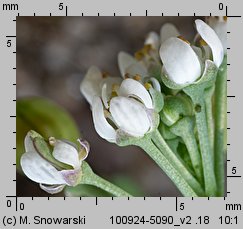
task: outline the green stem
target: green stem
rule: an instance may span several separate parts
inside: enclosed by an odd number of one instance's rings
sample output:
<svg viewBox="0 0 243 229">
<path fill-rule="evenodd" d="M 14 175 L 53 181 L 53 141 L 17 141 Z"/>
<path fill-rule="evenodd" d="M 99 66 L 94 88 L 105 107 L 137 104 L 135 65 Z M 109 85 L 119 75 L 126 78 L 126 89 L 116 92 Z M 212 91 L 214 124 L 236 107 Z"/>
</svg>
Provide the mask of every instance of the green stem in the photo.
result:
<svg viewBox="0 0 243 229">
<path fill-rule="evenodd" d="M 213 86 L 205 90 L 205 98 L 206 114 L 207 126 L 208 130 L 209 138 L 210 145 L 212 149 L 213 152 L 214 148 L 214 124 L 212 107 L 212 97 L 214 93 L 215 89 L 215 88 L 214 84 Z"/>
<path fill-rule="evenodd" d="M 81 179 L 80 184 L 85 184 L 95 186 L 111 194 L 116 197 L 132 197 L 132 195 L 108 181 L 100 177 L 94 173 L 89 165 L 84 160 L 82 164 L 82 169 L 83 175 Z"/>
<path fill-rule="evenodd" d="M 186 182 L 196 191 L 199 196 L 201 196 L 205 195 L 201 185 L 200 184 L 196 179 L 188 170 L 186 167 L 186 166 L 173 152 L 167 144 L 164 139 L 161 135 L 158 130 L 156 130 L 153 135 L 152 141 L 153 140 L 155 144 L 159 149 L 165 157 L 171 164 L 181 175 Z"/>
<path fill-rule="evenodd" d="M 167 175 L 174 183 L 183 195 L 187 197 L 197 197 L 198 195 L 188 183 L 182 176 L 171 164 L 166 158 L 160 151 L 152 142 L 151 139 L 143 139 L 143 140 L 140 145 L 139 142 L 136 145 L 142 148 L 157 164 Z"/>
<path fill-rule="evenodd" d="M 192 164 L 193 167 L 197 177 L 201 184 L 203 184 L 203 173 L 201 156 L 200 154 L 194 133 L 194 122 L 192 118 L 190 117 L 184 117 L 171 127 L 170 129 L 173 133 L 182 138 L 187 148 Z"/>
<path fill-rule="evenodd" d="M 219 69 L 216 82 L 215 95 L 215 146 L 214 144 L 215 150 L 214 154 L 215 160 L 215 169 L 216 179 L 218 187 L 218 196 L 224 196 L 225 178 L 224 165 L 225 161 L 226 141 L 226 137 L 225 139 L 227 120 L 226 122 L 227 116 L 227 61 L 227 57 L 225 57 L 223 62 L 220 68 Z"/>
<path fill-rule="evenodd" d="M 82 180 L 82 184 L 86 184 L 95 186 L 111 194 L 116 197 L 129 197 L 133 196 L 131 195 L 125 191 L 115 185 L 104 179 L 95 174 L 91 175 L 93 176 L 88 176 L 83 179 Z"/>
<path fill-rule="evenodd" d="M 216 186 L 216 182 L 214 170 L 213 158 L 213 154 L 212 149 L 210 146 L 206 117 L 206 111 L 204 99 L 204 89 L 199 87 L 197 91 L 195 93 L 194 88 L 191 92 L 189 86 L 188 89 L 184 90 L 191 98 L 193 102 L 194 108 L 195 106 L 196 125 L 197 127 L 200 146 L 204 175 L 205 187 L 206 195 L 209 196 L 215 196 L 217 187 Z"/>
</svg>

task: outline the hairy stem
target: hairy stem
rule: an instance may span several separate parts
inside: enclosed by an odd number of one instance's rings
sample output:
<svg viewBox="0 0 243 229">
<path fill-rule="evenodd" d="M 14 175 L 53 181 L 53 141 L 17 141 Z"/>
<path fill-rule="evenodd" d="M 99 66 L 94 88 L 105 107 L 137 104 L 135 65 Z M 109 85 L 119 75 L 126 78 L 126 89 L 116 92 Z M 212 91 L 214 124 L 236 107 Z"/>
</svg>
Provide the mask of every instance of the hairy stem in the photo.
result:
<svg viewBox="0 0 243 229">
<path fill-rule="evenodd" d="M 215 147 L 214 151 L 215 163 L 215 172 L 218 189 L 218 196 L 224 196 L 225 178 L 224 165 L 225 161 L 226 141 L 226 137 L 225 137 L 227 125 L 227 89 L 227 58 L 225 57 L 223 62 L 220 68 L 219 69 L 216 82 L 215 95 L 215 107 L 216 105 L 215 114 L 215 143 L 214 147 Z"/>
<path fill-rule="evenodd" d="M 192 118 L 190 117 L 184 117 L 171 127 L 170 129 L 173 133 L 182 138 L 187 148 L 192 164 L 192 165 L 197 177 L 201 184 L 203 184 L 203 172 L 201 156 L 200 154 L 194 133 L 194 122 Z"/>
<path fill-rule="evenodd" d="M 155 144 L 159 149 L 163 155 L 169 162 L 177 171 L 190 186 L 196 191 L 198 195 L 202 196 L 205 195 L 201 185 L 196 179 L 188 170 L 186 166 L 183 162 L 183 161 L 178 158 L 176 154 L 172 151 L 165 141 L 163 137 L 161 135 L 158 130 L 153 134 L 153 138 L 152 139 Z"/>
<path fill-rule="evenodd" d="M 90 167 L 87 162 L 83 162 L 82 164 L 82 168 L 83 174 L 80 184 L 84 184 L 91 185 L 95 186 L 107 192 L 116 197 L 131 197 L 132 195 L 115 185 L 108 181 L 95 174 Z"/>
</svg>

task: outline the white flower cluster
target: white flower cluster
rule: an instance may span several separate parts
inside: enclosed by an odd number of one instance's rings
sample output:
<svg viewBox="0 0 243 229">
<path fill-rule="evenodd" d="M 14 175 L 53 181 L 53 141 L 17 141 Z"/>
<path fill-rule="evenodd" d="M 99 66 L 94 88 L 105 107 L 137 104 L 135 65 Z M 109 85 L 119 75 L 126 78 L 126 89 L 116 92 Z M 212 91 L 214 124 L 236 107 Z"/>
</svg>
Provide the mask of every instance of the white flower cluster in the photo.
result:
<svg viewBox="0 0 243 229">
<path fill-rule="evenodd" d="M 201 20 L 195 20 L 196 28 L 198 33 L 195 39 L 195 45 L 192 45 L 187 41 L 181 37 L 179 32 L 175 26 L 169 23 L 163 25 L 160 32 L 160 36 L 154 32 L 149 33 L 143 48 L 136 53 L 134 57 L 124 52 L 118 53 L 118 63 L 120 71 L 122 77 L 113 77 L 107 74 L 103 74 L 97 67 L 93 66 L 89 69 L 79 88 L 91 106 L 93 117 L 94 125 L 97 132 L 101 137 L 111 142 L 117 142 L 117 133 L 121 131 L 130 136 L 137 137 L 141 137 L 153 130 L 154 125 L 153 114 L 155 107 L 153 99 L 150 92 L 151 88 L 159 92 L 162 90 L 158 79 L 163 73 L 170 80 L 179 85 L 184 85 L 192 83 L 202 76 L 204 69 L 205 61 L 212 60 L 218 68 L 222 62 L 226 43 L 224 35 L 225 26 L 218 23 L 224 23 L 219 21 L 216 23 L 215 19 L 208 20 L 215 29 L 215 31 L 207 24 Z M 196 43 L 201 44 L 196 46 Z"/>
</svg>

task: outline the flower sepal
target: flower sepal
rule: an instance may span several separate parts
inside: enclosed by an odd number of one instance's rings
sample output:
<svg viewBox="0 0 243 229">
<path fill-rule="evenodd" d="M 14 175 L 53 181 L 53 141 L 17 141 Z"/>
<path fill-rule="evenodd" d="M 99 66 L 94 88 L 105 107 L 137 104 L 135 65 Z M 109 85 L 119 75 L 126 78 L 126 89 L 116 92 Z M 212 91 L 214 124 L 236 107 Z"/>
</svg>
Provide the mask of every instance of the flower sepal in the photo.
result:
<svg viewBox="0 0 243 229">
<path fill-rule="evenodd" d="M 199 99 L 200 101 L 204 96 L 205 89 L 212 87 L 215 83 L 218 71 L 218 69 L 214 62 L 207 60 L 205 63 L 205 67 L 204 72 L 201 78 L 196 82 L 184 88 L 183 89 L 183 90 L 186 94 L 190 96 L 194 104 L 199 103 Z"/>
<path fill-rule="evenodd" d="M 162 80 L 163 82 L 168 88 L 176 90 L 180 90 L 191 86 L 204 84 L 209 85 L 205 87 L 209 87 L 210 86 L 215 82 L 218 69 L 214 62 L 210 60 L 206 60 L 205 63 L 204 70 L 202 76 L 196 81 L 192 83 L 182 84 L 177 84 L 173 81 L 169 79 L 169 78 L 166 74 L 162 74 Z"/>
<path fill-rule="evenodd" d="M 159 91 L 154 89 L 155 88 L 151 88 L 150 87 L 149 92 L 152 98 L 153 102 L 154 109 L 156 112 L 160 112 L 163 108 L 164 104 L 164 98 L 163 94 Z"/>
</svg>

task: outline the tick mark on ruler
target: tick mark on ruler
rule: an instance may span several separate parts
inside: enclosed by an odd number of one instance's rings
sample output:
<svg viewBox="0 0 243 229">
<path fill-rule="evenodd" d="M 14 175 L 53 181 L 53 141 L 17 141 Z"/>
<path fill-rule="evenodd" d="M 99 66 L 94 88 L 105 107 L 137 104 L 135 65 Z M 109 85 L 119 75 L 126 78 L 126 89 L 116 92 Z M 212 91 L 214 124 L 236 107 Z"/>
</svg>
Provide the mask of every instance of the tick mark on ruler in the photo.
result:
<svg viewBox="0 0 243 229">
<path fill-rule="evenodd" d="M 240 175 L 231 175 L 227 176 L 227 178 L 240 178 L 242 176 Z"/>
<path fill-rule="evenodd" d="M 177 204 L 178 206 L 178 201 L 176 196 L 176 211 L 178 211 L 178 207 Z"/>
<path fill-rule="evenodd" d="M 68 12 L 67 11 L 68 11 L 68 7 L 66 5 L 65 10 L 66 8 L 66 16 L 68 16 Z"/>
<path fill-rule="evenodd" d="M 98 199 L 99 198 L 95 197 L 96 201 L 96 205 L 98 205 Z"/>
</svg>

